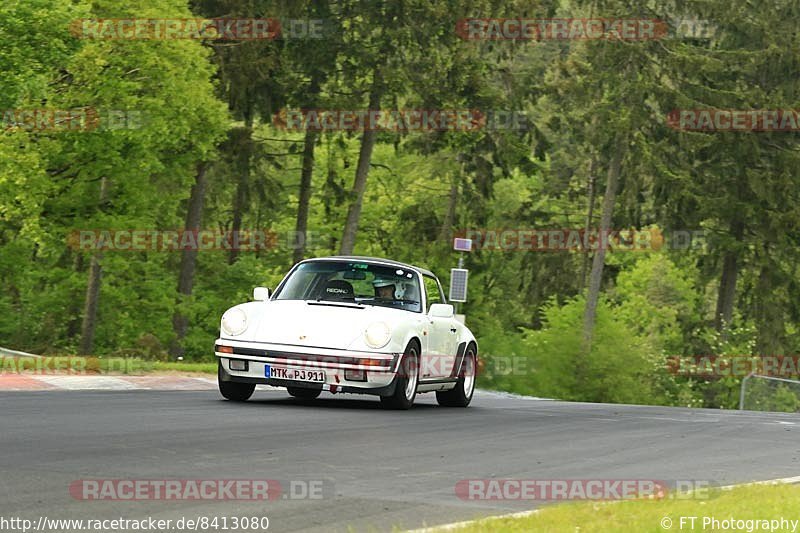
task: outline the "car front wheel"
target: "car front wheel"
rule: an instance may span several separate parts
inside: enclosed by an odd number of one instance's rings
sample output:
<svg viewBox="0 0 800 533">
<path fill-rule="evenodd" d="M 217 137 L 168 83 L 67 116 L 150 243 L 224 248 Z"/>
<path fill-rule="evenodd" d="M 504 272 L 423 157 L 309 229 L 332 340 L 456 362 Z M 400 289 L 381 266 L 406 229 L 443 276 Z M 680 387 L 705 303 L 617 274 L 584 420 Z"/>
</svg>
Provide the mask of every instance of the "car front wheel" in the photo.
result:
<svg viewBox="0 0 800 533">
<path fill-rule="evenodd" d="M 397 409 L 402 410 L 409 409 L 413 404 L 416 395 L 419 376 L 419 355 L 417 345 L 413 342 L 408 345 L 405 351 L 400 365 L 400 369 L 397 376 L 395 389 L 392 395 L 380 397 L 383 406 L 389 409 Z"/>
<path fill-rule="evenodd" d="M 255 389 L 255 384 L 243 383 L 228 381 L 223 381 L 223 375 L 224 371 L 221 362 L 218 365 L 218 384 L 221 395 L 229 401 L 243 402 L 249 399 L 252 395 Z"/>
</svg>

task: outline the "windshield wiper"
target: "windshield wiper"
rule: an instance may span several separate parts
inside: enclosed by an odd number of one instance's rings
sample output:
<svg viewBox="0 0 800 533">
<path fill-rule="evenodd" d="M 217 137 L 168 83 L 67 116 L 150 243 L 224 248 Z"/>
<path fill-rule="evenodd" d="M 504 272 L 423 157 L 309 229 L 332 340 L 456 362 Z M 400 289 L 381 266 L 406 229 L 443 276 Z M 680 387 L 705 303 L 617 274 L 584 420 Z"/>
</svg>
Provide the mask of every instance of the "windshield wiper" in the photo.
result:
<svg viewBox="0 0 800 533">
<path fill-rule="evenodd" d="M 361 304 L 353 302 L 338 301 L 324 300 L 317 300 L 315 301 L 305 301 L 309 305 L 313 305 L 328 306 L 341 307 L 353 309 L 365 309 Z"/>
</svg>

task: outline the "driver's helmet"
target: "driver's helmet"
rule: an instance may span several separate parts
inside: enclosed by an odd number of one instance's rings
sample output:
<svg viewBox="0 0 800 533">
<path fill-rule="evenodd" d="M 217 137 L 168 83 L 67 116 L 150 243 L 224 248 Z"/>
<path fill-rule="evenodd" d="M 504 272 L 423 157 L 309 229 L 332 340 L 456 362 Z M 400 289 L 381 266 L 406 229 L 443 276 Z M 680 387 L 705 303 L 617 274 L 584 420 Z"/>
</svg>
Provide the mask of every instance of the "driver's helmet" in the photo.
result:
<svg viewBox="0 0 800 533">
<path fill-rule="evenodd" d="M 405 293 L 405 288 L 404 284 L 400 281 L 394 279 L 382 278 L 377 278 L 372 282 L 374 288 L 377 289 L 383 287 L 390 286 L 394 287 L 394 298 L 400 300 L 402 299 Z"/>
</svg>

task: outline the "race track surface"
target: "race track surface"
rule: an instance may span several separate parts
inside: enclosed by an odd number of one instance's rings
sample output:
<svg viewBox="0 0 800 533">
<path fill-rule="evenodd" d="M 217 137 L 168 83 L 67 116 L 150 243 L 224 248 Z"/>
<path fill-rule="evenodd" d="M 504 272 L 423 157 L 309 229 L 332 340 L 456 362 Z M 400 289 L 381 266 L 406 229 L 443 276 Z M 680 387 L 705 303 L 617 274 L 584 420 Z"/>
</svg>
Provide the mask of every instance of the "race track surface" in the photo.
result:
<svg viewBox="0 0 800 533">
<path fill-rule="evenodd" d="M 800 417 L 792 415 L 541 401 L 478 391 L 469 409 L 439 408 L 432 394 L 418 396 L 418 404 L 411 411 L 384 411 L 373 397 L 324 395 L 314 402 L 294 400 L 281 391 L 259 391 L 246 405 L 223 401 L 215 391 L 45 391 L 0 393 L 0 516 L 31 518 L 195 518 L 199 516 L 268 516 L 271 531 L 384 531 L 395 528 L 414 528 L 534 508 L 538 504 L 528 501 L 463 501 L 453 490 L 458 480 L 478 478 L 707 480 L 723 484 L 800 475 Z M 324 481 L 323 499 L 259 501 L 87 501 L 71 497 L 68 486 L 77 479 L 258 479 Z"/>
</svg>

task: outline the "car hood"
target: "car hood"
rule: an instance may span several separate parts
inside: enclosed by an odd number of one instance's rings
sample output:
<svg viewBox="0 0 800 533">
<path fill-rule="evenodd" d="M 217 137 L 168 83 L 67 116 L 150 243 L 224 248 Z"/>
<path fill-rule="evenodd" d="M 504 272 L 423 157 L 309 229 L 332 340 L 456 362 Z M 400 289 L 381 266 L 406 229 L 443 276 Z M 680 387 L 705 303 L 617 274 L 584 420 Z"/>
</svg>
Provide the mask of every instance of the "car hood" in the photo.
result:
<svg viewBox="0 0 800 533">
<path fill-rule="evenodd" d="M 248 326 L 243 334 L 232 337 L 222 332 L 223 338 L 239 341 L 260 342 L 335 349 L 354 349 L 362 344 L 363 332 L 370 324 L 380 321 L 386 322 L 393 329 L 403 321 L 412 318 L 407 311 L 371 306 L 359 306 L 326 302 L 287 300 L 275 300 L 260 302 L 251 302 L 237 306 L 248 314 Z"/>
</svg>

